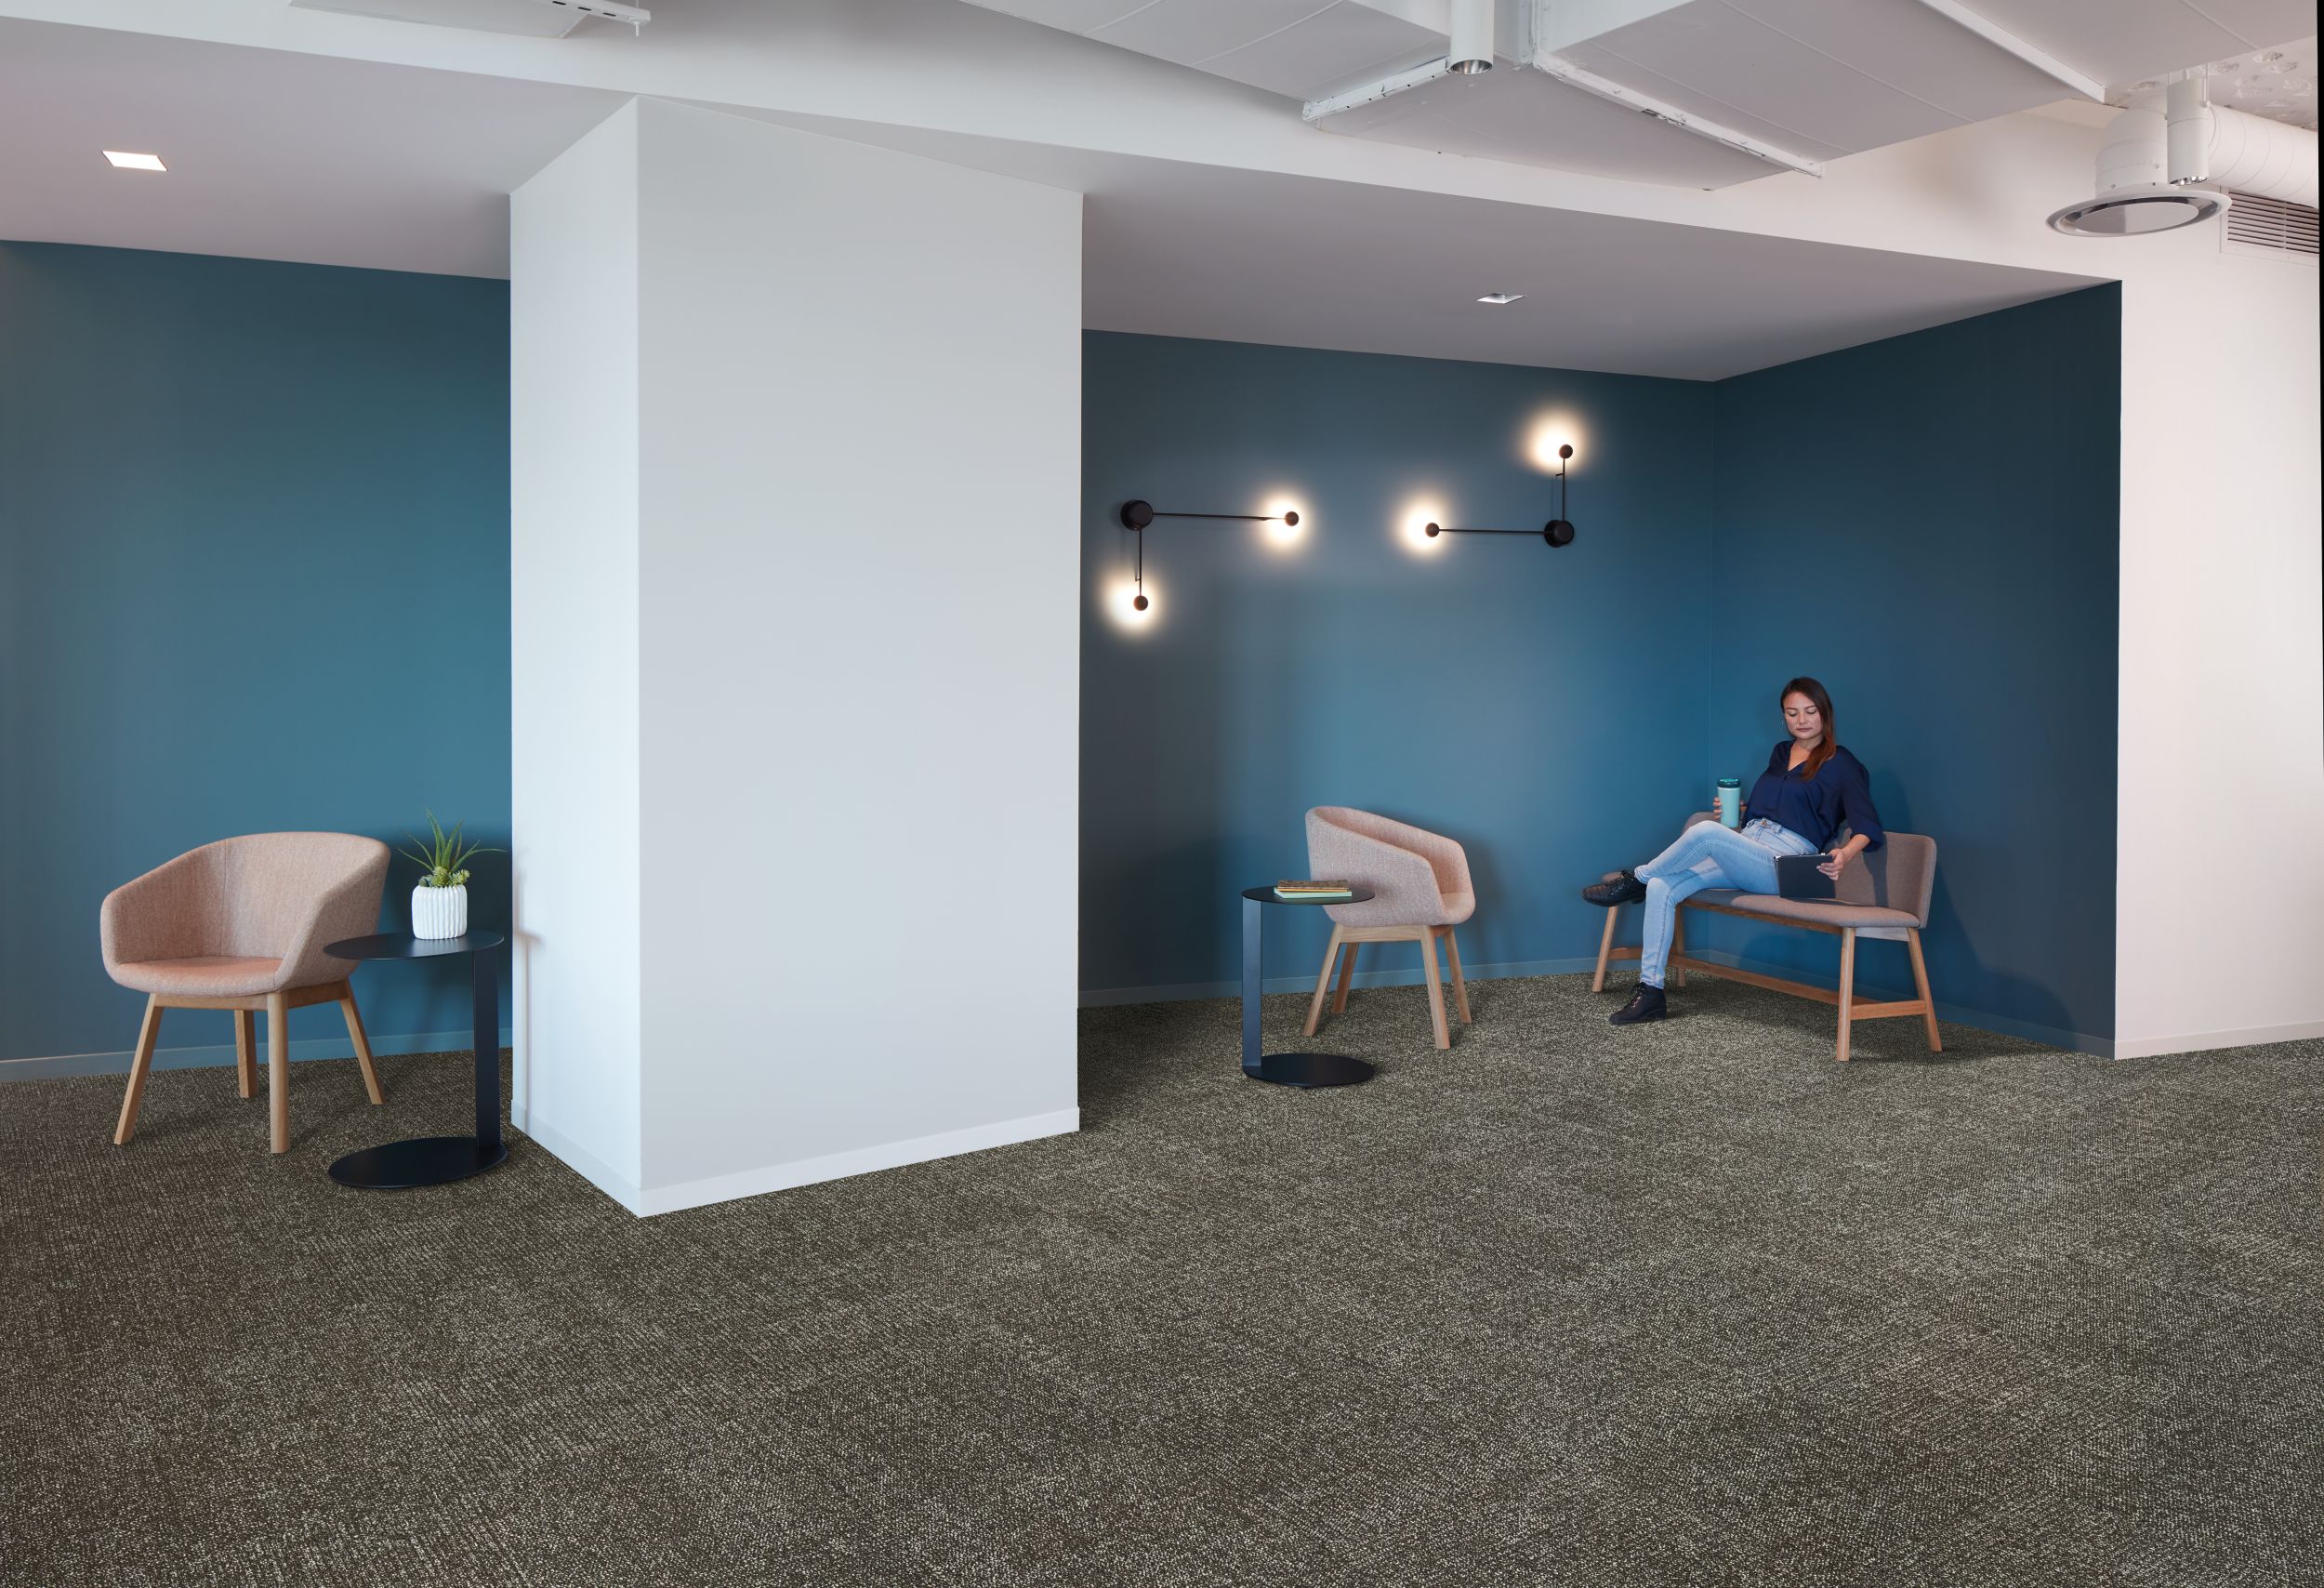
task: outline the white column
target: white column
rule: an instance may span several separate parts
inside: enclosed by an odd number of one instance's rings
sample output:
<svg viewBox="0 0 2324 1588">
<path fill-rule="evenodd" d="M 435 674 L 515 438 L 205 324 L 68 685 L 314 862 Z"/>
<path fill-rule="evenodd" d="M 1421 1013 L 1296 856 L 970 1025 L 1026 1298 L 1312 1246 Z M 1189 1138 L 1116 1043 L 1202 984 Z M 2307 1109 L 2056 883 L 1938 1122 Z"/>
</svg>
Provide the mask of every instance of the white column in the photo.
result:
<svg viewBox="0 0 2324 1588">
<path fill-rule="evenodd" d="M 591 248 L 591 230 L 629 205 L 634 290 L 595 307 L 632 333 L 604 364 L 633 384 L 609 426 L 635 460 L 627 563 L 613 559 L 599 582 L 627 586 L 635 817 L 606 852 L 637 870 L 630 955 L 607 933 L 591 958 L 636 1010 L 635 1178 L 601 1186 L 647 1213 L 1074 1129 L 1080 245 L 1078 195 L 717 112 L 640 100 L 516 195 L 518 363 L 527 362 L 527 261 L 555 235 Z M 575 811 L 608 814 L 603 788 L 549 791 L 520 766 L 517 816 L 522 923 L 539 967 L 556 964 L 563 922 L 534 910 L 535 874 L 598 861 L 569 837 Z M 526 1072 L 536 1137 L 590 1173 L 548 1099 L 568 1061 L 548 1032 L 567 1011 L 537 968 L 528 991 Z M 608 184 L 604 205 L 579 218 L 554 201 L 576 156 Z M 527 576 L 521 551 L 515 602 L 558 607 L 563 588 Z M 633 152 L 627 184 L 588 148 L 607 136 Z M 518 693 L 521 762 L 523 716 L 560 687 Z M 597 693 L 585 670 L 569 693 Z"/>
<path fill-rule="evenodd" d="M 513 1122 L 613 1196 L 633 1205 L 641 1172 L 640 791 L 640 787 L 638 107 L 633 101 L 571 148 L 513 196 L 511 223 L 512 814 L 515 931 Z"/>
</svg>

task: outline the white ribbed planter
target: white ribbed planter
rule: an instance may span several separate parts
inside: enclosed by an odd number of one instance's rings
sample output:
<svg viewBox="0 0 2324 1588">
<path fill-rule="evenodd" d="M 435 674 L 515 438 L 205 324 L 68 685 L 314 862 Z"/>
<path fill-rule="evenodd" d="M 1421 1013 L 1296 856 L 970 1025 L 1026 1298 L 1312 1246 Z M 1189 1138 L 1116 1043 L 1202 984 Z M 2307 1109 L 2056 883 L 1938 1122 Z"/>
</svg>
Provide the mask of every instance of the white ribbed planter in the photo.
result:
<svg viewBox="0 0 2324 1588">
<path fill-rule="evenodd" d="M 448 939 L 462 936 L 467 930 L 468 898 L 465 885 L 445 888 L 416 886 L 412 892 L 411 913 L 413 936 L 424 940 Z"/>
</svg>

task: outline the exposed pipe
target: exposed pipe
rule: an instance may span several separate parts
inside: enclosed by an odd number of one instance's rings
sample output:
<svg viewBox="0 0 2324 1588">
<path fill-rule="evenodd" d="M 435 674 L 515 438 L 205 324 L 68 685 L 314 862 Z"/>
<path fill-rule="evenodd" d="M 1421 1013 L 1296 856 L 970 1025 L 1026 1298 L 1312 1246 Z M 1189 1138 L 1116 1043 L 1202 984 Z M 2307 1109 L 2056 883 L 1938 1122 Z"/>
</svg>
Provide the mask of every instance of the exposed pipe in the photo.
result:
<svg viewBox="0 0 2324 1588">
<path fill-rule="evenodd" d="M 2209 103 L 2204 79 L 2191 76 L 2171 84 L 2167 92 L 2167 179 L 2172 185 L 2205 183 L 2230 191 L 2316 207 L 2318 202 L 2317 133 Z"/>
</svg>

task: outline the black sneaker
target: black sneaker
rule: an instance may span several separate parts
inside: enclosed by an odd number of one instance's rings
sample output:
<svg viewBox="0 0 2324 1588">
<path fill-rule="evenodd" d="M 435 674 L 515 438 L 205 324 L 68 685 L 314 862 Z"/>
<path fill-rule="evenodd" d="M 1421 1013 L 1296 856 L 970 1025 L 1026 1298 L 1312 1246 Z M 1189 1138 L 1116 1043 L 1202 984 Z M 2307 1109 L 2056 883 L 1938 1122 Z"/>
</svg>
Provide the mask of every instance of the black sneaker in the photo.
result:
<svg viewBox="0 0 2324 1588">
<path fill-rule="evenodd" d="M 1666 1019 L 1668 1012 L 1664 989 L 1642 983 L 1637 986 L 1631 1001 L 1608 1017 L 1610 1025 L 1622 1026 Z"/>
<path fill-rule="evenodd" d="M 1644 900 L 1647 890 L 1630 868 L 1624 868 L 1611 880 L 1586 887 L 1581 892 L 1581 896 L 1586 902 L 1604 906 L 1613 906 Z"/>
</svg>

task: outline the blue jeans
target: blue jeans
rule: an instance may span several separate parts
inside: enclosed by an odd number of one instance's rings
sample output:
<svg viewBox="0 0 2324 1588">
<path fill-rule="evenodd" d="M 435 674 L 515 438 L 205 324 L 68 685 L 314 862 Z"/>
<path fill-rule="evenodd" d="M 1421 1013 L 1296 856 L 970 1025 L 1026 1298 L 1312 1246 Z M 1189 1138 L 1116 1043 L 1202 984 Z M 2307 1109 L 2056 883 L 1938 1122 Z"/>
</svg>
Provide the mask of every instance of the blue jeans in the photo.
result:
<svg viewBox="0 0 2324 1588">
<path fill-rule="evenodd" d="M 1775 862 L 1777 855 L 1817 854 L 1816 846 L 1801 835 L 1769 819 L 1756 818 L 1736 832 L 1716 822 L 1697 823 L 1653 860 L 1634 868 L 1634 875 L 1646 885 L 1645 916 L 1640 977 L 1643 985 L 1662 987 L 1677 910 L 1682 901 L 1707 888 L 1726 888 L 1770 895 L 1779 891 Z"/>
</svg>

